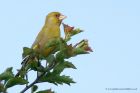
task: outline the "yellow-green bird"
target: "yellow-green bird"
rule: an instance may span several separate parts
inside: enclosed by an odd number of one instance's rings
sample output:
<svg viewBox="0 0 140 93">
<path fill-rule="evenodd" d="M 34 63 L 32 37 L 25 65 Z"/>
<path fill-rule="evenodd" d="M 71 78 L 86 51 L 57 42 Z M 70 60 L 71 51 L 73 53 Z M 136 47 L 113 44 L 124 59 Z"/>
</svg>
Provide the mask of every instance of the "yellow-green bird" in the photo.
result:
<svg viewBox="0 0 140 93">
<path fill-rule="evenodd" d="M 50 13 L 46 16 L 46 20 L 44 25 L 42 29 L 38 34 L 34 42 L 35 43 L 33 43 L 31 48 L 38 53 L 42 55 L 47 57 L 55 48 L 55 46 L 47 48 L 45 48 L 47 43 L 53 39 L 53 40 L 59 38 L 60 38 L 60 27 L 62 20 L 66 18 L 67 17 L 58 12 L 52 12 Z M 24 58 L 22 63 L 22 67 L 16 75 L 17 76 L 19 76 L 20 73 L 24 67 L 28 62 L 30 59 L 29 55 L 28 57 L 26 57 Z"/>
<path fill-rule="evenodd" d="M 45 48 L 46 45 L 51 39 L 60 38 L 60 25 L 62 21 L 62 20 L 66 18 L 67 17 L 58 12 L 52 12 L 47 15 L 45 23 L 42 29 L 39 33 L 34 42 L 31 48 L 33 49 L 44 56 L 48 56 L 54 49 L 56 47 Z"/>
</svg>

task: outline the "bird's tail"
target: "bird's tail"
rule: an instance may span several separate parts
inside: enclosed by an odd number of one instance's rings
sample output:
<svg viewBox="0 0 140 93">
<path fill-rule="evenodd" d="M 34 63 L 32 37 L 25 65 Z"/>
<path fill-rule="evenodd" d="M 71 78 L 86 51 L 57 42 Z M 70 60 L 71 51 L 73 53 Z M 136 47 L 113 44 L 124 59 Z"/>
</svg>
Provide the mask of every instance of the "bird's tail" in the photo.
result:
<svg viewBox="0 0 140 93">
<path fill-rule="evenodd" d="M 30 59 L 30 55 L 26 55 L 28 56 L 24 57 L 21 63 L 22 67 L 20 68 L 15 76 L 16 77 L 18 77 L 24 69 Z"/>
</svg>

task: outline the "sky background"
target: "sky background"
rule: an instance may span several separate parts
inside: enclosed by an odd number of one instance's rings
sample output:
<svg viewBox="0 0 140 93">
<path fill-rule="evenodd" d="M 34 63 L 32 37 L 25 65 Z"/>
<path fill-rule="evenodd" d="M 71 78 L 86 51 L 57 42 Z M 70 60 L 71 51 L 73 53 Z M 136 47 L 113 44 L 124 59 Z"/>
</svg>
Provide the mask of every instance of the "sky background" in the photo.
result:
<svg viewBox="0 0 140 93">
<path fill-rule="evenodd" d="M 71 70 L 71 69 L 64 71 L 64 74 L 69 75 L 78 83 L 71 85 L 73 86 L 63 85 L 58 87 L 51 84 L 46 83 L 41 85 L 40 89 L 44 89 L 51 88 L 58 93 L 140 93 L 140 0 L 0 0 L 0 53 L 0 72 L 2 72 L 8 67 L 14 67 L 14 73 L 16 73 L 16 69 L 20 68 L 21 56 L 23 47 L 30 47 L 32 44 L 36 36 L 44 24 L 45 16 L 50 12 L 54 11 L 58 11 L 62 13 L 68 17 L 64 21 L 64 23 L 80 28 L 84 30 L 84 32 L 74 37 L 71 42 L 75 43 L 79 41 L 84 38 L 89 40 L 90 46 L 93 48 L 94 52 L 90 54 L 78 56 L 74 58 L 69 59 L 74 63 L 78 69 L 76 70 Z M 24 88 L 23 86 L 14 86 L 7 91 L 10 93 L 19 93 L 20 90 Z M 137 88 L 137 90 L 113 90 L 108 91 L 104 88 Z M 34 76 L 29 76 L 33 79 L 34 79 Z M 30 93 L 29 91 L 26 93 Z"/>
</svg>

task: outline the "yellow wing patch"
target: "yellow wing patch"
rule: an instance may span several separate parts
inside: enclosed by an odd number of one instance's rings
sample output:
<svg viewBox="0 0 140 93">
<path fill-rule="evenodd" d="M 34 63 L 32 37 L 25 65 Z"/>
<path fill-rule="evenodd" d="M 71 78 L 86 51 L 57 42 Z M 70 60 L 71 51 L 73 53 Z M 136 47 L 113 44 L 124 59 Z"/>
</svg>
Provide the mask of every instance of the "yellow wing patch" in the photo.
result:
<svg viewBox="0 0 140 93">
<path fill-rule="evenodd" d="M 33 46 L 33 49 L 35 49 L 39 48 L 39 45 L 37 44 Z"/>
</svg>

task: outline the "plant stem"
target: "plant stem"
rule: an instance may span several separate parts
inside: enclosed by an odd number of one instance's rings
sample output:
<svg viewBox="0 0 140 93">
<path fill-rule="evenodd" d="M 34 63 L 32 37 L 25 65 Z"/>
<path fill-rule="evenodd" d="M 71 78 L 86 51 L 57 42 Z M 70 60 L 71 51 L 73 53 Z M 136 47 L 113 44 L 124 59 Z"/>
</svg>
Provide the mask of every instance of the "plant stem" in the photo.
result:
<svg viewBox="0 0 140 93">
<path fill-rule="evenodd" d="M 28 86 L 27 86 L 19 93 L 23 93 L 30 88 L 35 84 L 37 83 L 38 79 L 38 78 Z"/>
<path fill-rule="evenodd" d="M 24 88 L 20 93 L 23 93 L 33 86 L 34 84 L 38 83 L 38 81 L 41 77 L 45 75 L 46 73 L 47 72 L 54 68 L 54 67 L 56 64 L 55 63 L 57 62 L 54 62 L 54 63 L 52 66 L 48 67 L 48 68 L 45 73 L 44 71 L 40 76 L 36 76 L 38 77 L 34 80 L 36 81 L 34 81 L 29 85 Z"/>
</svg>

